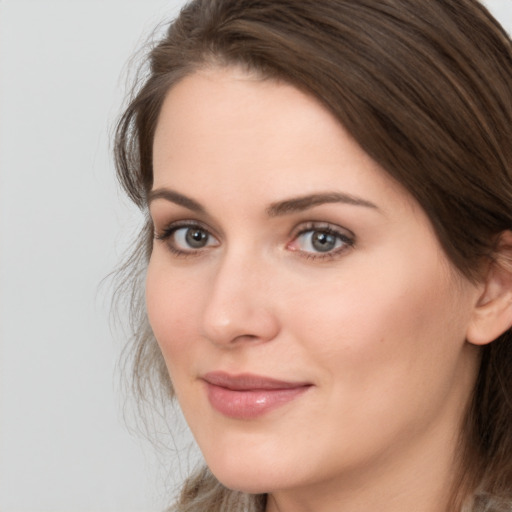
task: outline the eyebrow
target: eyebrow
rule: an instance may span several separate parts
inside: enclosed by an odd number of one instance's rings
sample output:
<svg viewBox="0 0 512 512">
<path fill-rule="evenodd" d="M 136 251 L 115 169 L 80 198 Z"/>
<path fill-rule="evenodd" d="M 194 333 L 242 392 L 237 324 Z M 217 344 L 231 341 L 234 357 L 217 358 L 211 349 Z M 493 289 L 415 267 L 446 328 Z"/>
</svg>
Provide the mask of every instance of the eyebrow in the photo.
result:
<svg viewBox="0 0 512 512">
<path fill-rule="evenodd" d="M 194 212 L 206 214 L 205 208 L 196 201 L 184 195 L 170 189 L 164 188 L 160 188 L 151 191 L 148 193 L 147 200 L 148 204 L 157 199 L 164 199 L 171 202 L 184 207 Z"/>
<path fill-rule="evenodd" d="M 337 192 L 311 194 L 273 203 L 266 210 L 268 216 L 274 217 L 302 211 L 324 204 L 333 203 L 339 203 L 375 209 L 379 209 L 374 203 L 358 197 L 349 194 Z M 198 202 L 182 194 L 167 188 L 159 188 L 149 192 L 147 198 L 148 204 L 157 199 L 164 199 L 198 213 L 207 214 L 206 209 Z"/>
<path fill-rule="evenodd" d="M 339 203 L 370 208 L 379 210 L 374 203 L 349 194 L 336 192 L 330 192 L 328 193 L 320 193 L 307 195 L 294 198 L 287 200 L 274 203 L 267 209 L 267 214 L 271 217 L 279 216 L 302 211 L 324 204 L 331 203 Z"/>
</svg>

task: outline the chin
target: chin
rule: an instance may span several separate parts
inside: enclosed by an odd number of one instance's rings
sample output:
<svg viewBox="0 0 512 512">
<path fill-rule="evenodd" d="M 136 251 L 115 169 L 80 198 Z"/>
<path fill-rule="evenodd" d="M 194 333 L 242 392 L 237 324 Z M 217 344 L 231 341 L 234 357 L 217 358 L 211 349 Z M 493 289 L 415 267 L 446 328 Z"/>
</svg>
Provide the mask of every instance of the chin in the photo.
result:
<svg viewBox="0 0 512 512">
<path fill-rule="evenodd" d="M 211 471 L 218 480 L 227 488 L 238 491 L 251 494 L 261 494 L 271 492 L 286 485 L 282 477 L 276 467 L 269 463 L 262 464 L 258 461 L 237 459 L 237 453 L 232 456 L 226 458 L 230 460 L 216 461 L 207 464 Z"/>
<path fill-rule="evenodd" d="M 227 488 L 234 490 L 252 494 L 260 494 L 270 492 L 272 486 L 270 482 L 266 471 L 262 471 L 260 467 L 254 465 L 249 461 L 244 461 L 244 463 L 233 461 L 233 463 L 227 466 L 223 464 L 209 464 L 209 468 L 216 478 Z"/>
</svg>

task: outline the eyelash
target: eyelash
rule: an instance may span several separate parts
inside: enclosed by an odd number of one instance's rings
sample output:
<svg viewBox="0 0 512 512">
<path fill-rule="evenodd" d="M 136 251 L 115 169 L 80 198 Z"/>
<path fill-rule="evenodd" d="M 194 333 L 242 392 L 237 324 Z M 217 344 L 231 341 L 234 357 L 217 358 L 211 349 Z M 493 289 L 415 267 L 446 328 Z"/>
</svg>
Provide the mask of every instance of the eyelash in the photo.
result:
<svg viewBox="0 0 512 512">
<path fill-rule="evenodd" d="M 179 257 L 187 257 L 200 255 L 204 249 L 194 249 L 186 250 L 180 249 L 173 243 L 172 238 L 178 230 L 186 228 L 194 228 L 204 232 L 210 237 L 215 238 L 207 227 L 196 221 L 176 221 L 178 222 L 173 222 L 164 228 L 161 233 L 155 233 L 154 238 L 161 241 L 167 241 L 167 246 L 173 255 Z"/>
<path fill-rule="evenodd" d="M 293 234 L 292 241 L 285 246 L 302 257 L 312 260 L 326 261 L 335 259 L 355 245 L 355 237 L 351 232 L 350 234 L 338 227 L 324 222 L 310 222 L 301 225 L 299 230 Z M 291 245 L 297 242 L 301 236 L 311 232 L 316 232 L 332 236 L 340 242 L 341 246 L 325 252 L 313 252 L 296 249 L 292 249 Z"/>
<path fill-rule="evenodd" d="M 348 234 L 346 230 L 341 230 L 340 228 L 324 222 L 310 222 L 300 225 L 300 229 L 297 229 L 292 235 L 292 240 L 286 244 L 286 248 L 291 251 L 306 259 L 323 261 L 332 260 L 351 248 L 355 245 L 355 237 L 352 233 Z M 179 257 L 184 257 L 199 256 L 208 246 L 201 248 L 187 250 L 179 249 L 171 239 L 178 230 L 186 228 L 194 228 L 205 233 L 211 238 L 216 239 L 207 227 L 196 221 L 178 221 L 170 224 L 163 229 L 161 233 L 155 233 L 154 238 L 161 241 L 167 241 L 167 246 L 173 255 Z M 326 253 L 307 251 L 292 248 L 292 244 L 296 243 L 300 237 L 310 232 L 317 232 L 335 237 L 337 242 L 341 242 L 341 246 L 325 252 Z"/>
</svg>

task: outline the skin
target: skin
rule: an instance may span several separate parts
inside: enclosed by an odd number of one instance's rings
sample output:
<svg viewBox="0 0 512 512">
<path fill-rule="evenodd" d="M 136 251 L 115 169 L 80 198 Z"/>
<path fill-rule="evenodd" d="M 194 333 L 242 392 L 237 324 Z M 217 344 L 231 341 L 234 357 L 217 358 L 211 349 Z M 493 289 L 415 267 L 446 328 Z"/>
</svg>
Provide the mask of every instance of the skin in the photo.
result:
<svg viewBox="0 0 512 512">
<path fill-rule="evenodd" d="M 150 322 L 166 362 L 180 405 L 211 470 L 226 487 L 256 493 L 269 493 L 267 511 L 434 512 L 445 510 L 455 469 L 455 454 L 460 425 L 477 372 L 479 350 L 465 339 L 484 287 L 461 278 L 445 256 L 426 215 L 410 195 L 359 148 L 334 117 L 313 98 L 286 84 L 261 80 L 240 70 L 211 68 L 189 75 L 169 91 L 161 112 L 154 140 L 154 184 L 150 210 L 157 233 L 147 275 L 147 306 Z M 228 418 L 211 407 L 201 375 L 220 370 L 233 374 L 252 373 L 286 381 L 307 382 L 312 386 L 295 400 L 252 420 Z M 271 205 L 304 195 L 340 193 L 358 201 L 325 202 L 300 209 L 272 211 Z M 327 227 L 334 231 L 335 249 L 321 253 L 310 243 L 313 231 L 322 233 Z M 199 225 L 207 239 L 206 245 L 198 249 L 186 244 L 184 221 Z M 171 222 L 177 230 L 165 239 Z M 169 190 L 193 200 L 185 202 Z"/>
</svg>

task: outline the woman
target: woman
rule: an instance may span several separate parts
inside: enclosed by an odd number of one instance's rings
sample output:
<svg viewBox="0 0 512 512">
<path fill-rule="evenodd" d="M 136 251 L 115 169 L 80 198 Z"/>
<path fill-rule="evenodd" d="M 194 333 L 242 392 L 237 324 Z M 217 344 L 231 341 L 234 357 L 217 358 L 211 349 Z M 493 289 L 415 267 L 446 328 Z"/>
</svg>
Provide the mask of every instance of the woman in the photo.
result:
<svg viewBox="0 0 512 512">
<path fill-rule="evenodd" d="M 259 0 L 198 0 L 187 5 L 149 56 L 151 70 L 117 126 L 116 153 L 119 177 L 130 198 L 150 215 L 135 255 L 146 269 L 146 311 L 140 313 L 136 335 L 135 374 L 140 383 L 152 384 L 154 376 L 166 392 L 174 392 L 209 467 L 187 481 L 175 510 L 186 511 L 451 511 L 512 510 L 512 402 L 510 370 L 512 348 L 512 41 L 477 0 Z"/>
</svg>

